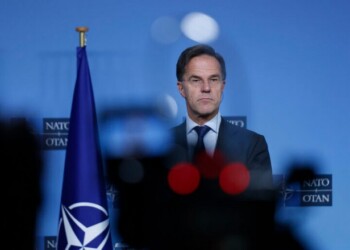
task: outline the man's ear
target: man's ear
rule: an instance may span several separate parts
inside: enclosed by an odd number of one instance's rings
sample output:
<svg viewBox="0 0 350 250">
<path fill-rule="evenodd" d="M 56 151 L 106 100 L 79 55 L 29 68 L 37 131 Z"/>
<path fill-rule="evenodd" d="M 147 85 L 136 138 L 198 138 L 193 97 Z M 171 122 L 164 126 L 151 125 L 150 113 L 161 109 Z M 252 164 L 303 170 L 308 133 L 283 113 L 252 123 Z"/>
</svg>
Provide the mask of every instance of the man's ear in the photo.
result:
<svg viewBox="0 0 350 250">
<path fill-rule="evenodd" d="M 180 94 L 181 94 L 181 96 L 185 97 L 185 93 L 183 83 L 178 81 L 177 84 L 178 89 Z"/>
</svg>

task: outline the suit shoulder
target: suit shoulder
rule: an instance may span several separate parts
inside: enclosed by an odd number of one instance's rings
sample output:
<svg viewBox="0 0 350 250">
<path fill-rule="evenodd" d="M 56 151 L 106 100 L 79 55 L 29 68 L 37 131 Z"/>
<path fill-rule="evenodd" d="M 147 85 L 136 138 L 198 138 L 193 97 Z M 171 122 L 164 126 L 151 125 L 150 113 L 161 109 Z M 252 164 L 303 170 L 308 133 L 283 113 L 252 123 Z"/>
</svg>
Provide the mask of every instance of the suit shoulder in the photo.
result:
<svg viewBox="0 0 350 250">
<path fill-rule="evenodd" d="M 264 136 L 254 131 L 235 125 L 224 119 L 222 119 L 221 129 L 226 132 L 238 134 L 242 136 L 251 137 L 264 137 Z"/>
<path fill-rule="evenodd" d="M 170 128 L 171 131 L 173 132 L 180 131 L 186 128 L 186 123 L 184 122 L 182 123 L 177 125 Z"/>
</svg>

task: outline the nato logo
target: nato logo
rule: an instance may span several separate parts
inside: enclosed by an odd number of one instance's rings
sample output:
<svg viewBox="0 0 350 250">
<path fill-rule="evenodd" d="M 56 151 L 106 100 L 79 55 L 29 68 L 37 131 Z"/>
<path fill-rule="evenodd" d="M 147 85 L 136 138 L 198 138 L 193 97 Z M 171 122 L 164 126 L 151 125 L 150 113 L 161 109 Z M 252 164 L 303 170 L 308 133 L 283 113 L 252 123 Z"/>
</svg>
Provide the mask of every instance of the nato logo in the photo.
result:
<svg viewBox="0 0 350 250">
<path fill-rule="evenodd" d="M 45 236 L 44 239 L 44 250 L 56 250 L 56 236 Z"/>
<path fill-rule="evenodd" d="M 66 149 L 68 140 L 69 120 L 69 118 L 44 118 L 43 121 L 43 138 L 42 136 L 43 144 L 43 148 L 47 150 L 52 150 Z"/>
<path fill-rule="evenodd" d="M 281 199 L 283 205 L 288 207 L 297 206 L 305 207 L 306 206 L 332 206 L 332 174 L 320 174 L 308 179 L 304 179 L 287 185 L 283 175 L 277 176 L 274 177 L 278 187 Z"/>
<path fill-rule="evenodd" d="M 59 236 L 57 239 L 57 243 L 60 247 L 63 246 L 65 250 L 80 249 L 104 249 L 107 245 L 110 233 L 108 212 L 101 206 L 97 204 L 86 202 L 79 202 L 68 207 L 62 206 L 61 209 L 61 217 L 59 223 Z"/>
<path fill-rule="evenodd" d="M 228 122 L 232 124 L 243 128 L 247 128 L 247 117 L 245 116 L 224 116 L 223 118 L 228 121 Z"/>
</svg>

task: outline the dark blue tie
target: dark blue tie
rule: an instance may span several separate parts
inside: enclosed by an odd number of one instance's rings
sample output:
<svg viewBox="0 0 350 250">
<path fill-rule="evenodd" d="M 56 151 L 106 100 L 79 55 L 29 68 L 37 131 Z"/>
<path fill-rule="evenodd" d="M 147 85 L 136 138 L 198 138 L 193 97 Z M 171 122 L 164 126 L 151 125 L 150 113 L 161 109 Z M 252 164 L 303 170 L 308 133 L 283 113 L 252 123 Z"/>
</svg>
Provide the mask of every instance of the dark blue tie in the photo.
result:
<svg viewBox="0 0 350 250">
<path fill-rule="evenodd" d="M 211 128 L 205 125 L 206 126 L 198 126 L 194 127 L 194 129 L 197 133 L 198 134 L 198 138 L 197 143 L 194 149 L 194 157 L 199 153 L 205 151 L 205 146 L 203 140 L 203 139 L 206 134 L 210 129 Z"/>
</svg>

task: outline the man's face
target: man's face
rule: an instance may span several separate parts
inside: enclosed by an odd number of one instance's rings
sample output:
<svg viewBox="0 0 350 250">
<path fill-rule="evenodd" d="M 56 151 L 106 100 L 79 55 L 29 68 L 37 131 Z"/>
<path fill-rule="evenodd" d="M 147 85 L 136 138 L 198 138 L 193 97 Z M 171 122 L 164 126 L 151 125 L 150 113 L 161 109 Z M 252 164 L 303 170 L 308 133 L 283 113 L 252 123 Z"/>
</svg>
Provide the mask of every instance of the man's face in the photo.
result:
<svg viewBox="0 0 350 250">
<path fill-rule="evenodd" d="M 177 83 L 179 92 L 186 100 L 187 111 L 190 118 L 199 124 L 203 124 L 214 117 L 218 112 L 222 97 L 223 89 L 224 91 L 225 82 L 222 78 L 221 69 L 219 62 L 214 57 L 206 55 L 203 55 L 192 58 L 186 66 L 182 81 Z"/>
</svg>

